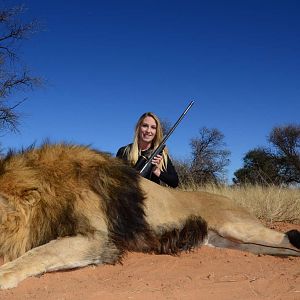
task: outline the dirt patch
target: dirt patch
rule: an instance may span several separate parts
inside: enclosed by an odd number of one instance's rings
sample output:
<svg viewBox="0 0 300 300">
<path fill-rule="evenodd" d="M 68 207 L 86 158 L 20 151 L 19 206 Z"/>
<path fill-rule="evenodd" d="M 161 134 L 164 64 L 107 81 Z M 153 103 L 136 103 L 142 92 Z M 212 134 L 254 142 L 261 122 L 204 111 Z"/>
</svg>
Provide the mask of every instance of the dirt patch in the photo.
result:
<svg viewBox="0 0 300 300">
<path fill-rule="evenodd" d="M 123 263 L 114 266 L 108 265 L 93 267 L 93 266 L 71 271 L 50 273 L 45 274 L 37 278 L 29 278 L 19 284 L 17 288 L 9 290 L 0 291 L 0 299 L 41 299 L 45 300 L 54 299 L 70 299 L 74 300 L 85 299 L 89 300 L 102 299 L 219 299 L 300 299 L 300 257 L 290 257 L 286 258 L 258 255 L 232 250 L 203 247 L 190 253 L 183 253 L 177 257 L 165 255 L 151 255 L 136 253 L 130 253 L 123 259 Z M 276 230 L 285 231 L 295 228 L 300 230 L 300 225 L 278 223 L 270 225 Z"/>
</svg>

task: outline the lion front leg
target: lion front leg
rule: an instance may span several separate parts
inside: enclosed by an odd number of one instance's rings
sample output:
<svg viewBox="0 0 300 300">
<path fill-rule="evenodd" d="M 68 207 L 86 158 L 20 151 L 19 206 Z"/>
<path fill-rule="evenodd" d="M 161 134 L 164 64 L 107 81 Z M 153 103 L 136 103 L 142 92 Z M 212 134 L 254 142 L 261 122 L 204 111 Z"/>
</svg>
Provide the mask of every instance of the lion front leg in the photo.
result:
<svg viewBox="0 0 300 300">
<path fill-rule="evenodd" d="M 91 264 L 114 263 L 118 260 L 120 254 L 118 249 L 109 241 L 106 233 L 98 233 L 90 237 L 82 236 L 66 237 L 55 240 L 41 246 L 32 249 L 17 259 L 3 265 L 0 269 L 0 288 L 4 289 L 16 287 L 18 283 L 30 276 L 34 276 L 48 272 L 87 266 Z"/>
</svg>

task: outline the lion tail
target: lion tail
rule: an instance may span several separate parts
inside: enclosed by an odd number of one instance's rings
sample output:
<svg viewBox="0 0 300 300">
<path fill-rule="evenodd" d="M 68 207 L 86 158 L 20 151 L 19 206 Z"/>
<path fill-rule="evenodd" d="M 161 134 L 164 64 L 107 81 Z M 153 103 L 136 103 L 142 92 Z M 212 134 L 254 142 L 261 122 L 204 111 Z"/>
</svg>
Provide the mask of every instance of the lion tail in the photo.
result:
<svg viewBox="0 0 300 300">
<path fill-rule="evenodd" d="M 299 249 L 300 249 L 300 232 L 297 230 L 291 230 L 287 232 L 286 231 L 286 235 L 287 235 L 290 242 L 293 246 Z"/>
</svg>

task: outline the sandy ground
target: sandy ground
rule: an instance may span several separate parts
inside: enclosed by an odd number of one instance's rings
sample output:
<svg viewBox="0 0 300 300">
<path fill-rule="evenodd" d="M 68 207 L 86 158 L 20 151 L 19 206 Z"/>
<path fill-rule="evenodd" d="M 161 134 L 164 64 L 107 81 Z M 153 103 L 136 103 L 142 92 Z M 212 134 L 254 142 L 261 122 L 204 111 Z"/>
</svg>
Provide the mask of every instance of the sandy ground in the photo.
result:
<svg viewBox="0 0 300 300">
<path fill-rule="evenodd" d="M 16 288 L 10 290 L 0 291 L 0 299 L 41 299 L 45 300 L 52 299 L 60 300 L 69 299 L 86 299 L 90 300 L 101 299 L 225 299 L 300 299 L 300 257 L 290 257 L 286 258 L 267 256 L 259 256 L 241 251 L 203 247 L 190 253 L 182 253 L 179 257 L 151 255 L 136 253 L 130 253 L 124 258 L 123 263 L 114 266 L 108 265 L 93 267 L 93 266 L 71 271 L 51 273 L 45 274 L 37 278 L 29 278 L 24 281 Z M 300 226 L 280 223 L 272 226 L 278 229 L 284 231 L 294 228 L 300 230 Z"/>
</svg>

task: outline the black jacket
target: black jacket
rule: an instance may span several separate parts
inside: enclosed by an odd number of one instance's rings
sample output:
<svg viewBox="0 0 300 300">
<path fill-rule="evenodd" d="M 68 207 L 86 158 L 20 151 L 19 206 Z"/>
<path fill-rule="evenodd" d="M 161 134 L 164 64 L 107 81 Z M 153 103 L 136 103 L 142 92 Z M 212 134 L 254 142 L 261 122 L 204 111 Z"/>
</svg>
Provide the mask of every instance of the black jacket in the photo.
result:
<svg viewBox="0 0 300 300">
<path fill-rule="evenodd" d="M 179 181 L 177 173 L 168 155 L 167 157 L 167 168 L 166 170 L 162 170 L 160 175 L 159 177 L 152 173 L 150 174 L 149 178 L 146 178 L 158 184 L 162 182 L 173 188 L 177 187 L 179 183 Z M 128 162 L 125 152 L 126 147 L 130 147 L 131 145 L 132 144 L 125 146 L 120 148 L 117 152 L 116 157 L 118 157 Z M 150 157 L 152 149 L 148 149 L 150 150 L 142 151 L 141 154 L 142 155 L 146 157 Z"/>
</svg>

